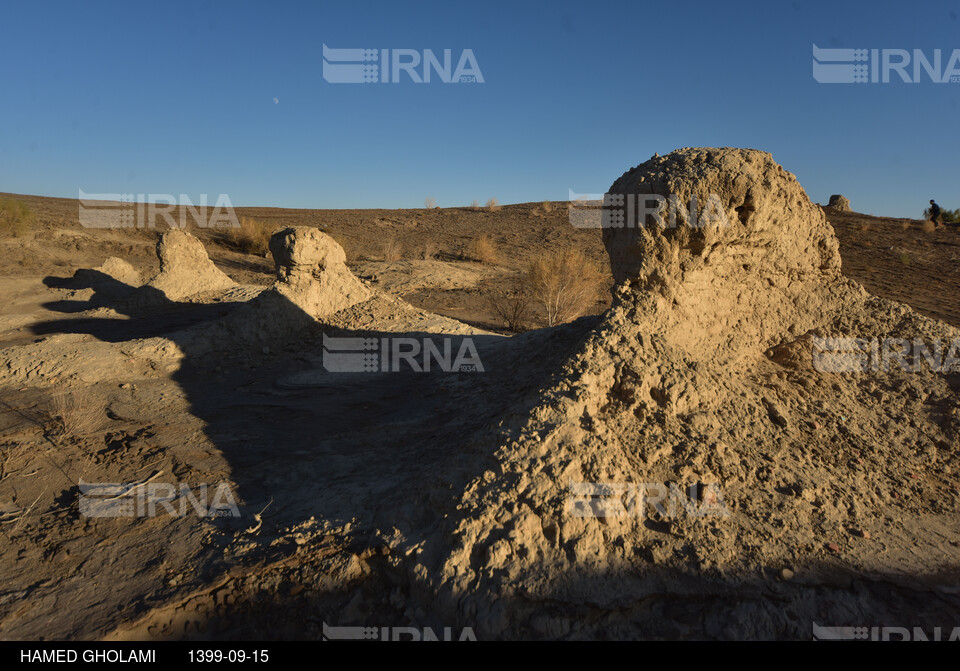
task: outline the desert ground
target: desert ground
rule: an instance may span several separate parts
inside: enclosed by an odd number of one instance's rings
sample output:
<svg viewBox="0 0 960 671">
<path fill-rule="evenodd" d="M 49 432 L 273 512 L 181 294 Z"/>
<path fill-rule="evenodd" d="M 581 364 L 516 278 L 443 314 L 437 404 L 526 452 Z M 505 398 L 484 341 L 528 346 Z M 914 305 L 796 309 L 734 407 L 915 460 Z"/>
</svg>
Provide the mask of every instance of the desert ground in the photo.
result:
<svg viewBox="0 0 960 671">
<path fill-rule="evenodd" d="M 822 372 L 811 365 L 813 336 L 955 338 L 960 331 L 960 229 L 820 207 L 768 154 L 743 150 L 686 150 L 641 163 L 613 183 L 612 192 L 629 194 L 710 187 L 720 193 L 732 224 L 713 232 L 575 229 L 564 202 L 402 210 L 236 209 L 274 232 L 269 251 L 245 252 L 227 230 L 198 227 L 82 228 L 77 200 L 10 194 L 36 215 L 30 231 L 0 241 L 0 637 L 11 640 L 318 639 L 326 626 L 397 627 L 474 632 L 477 639 L 810 639 L 812 626 L 960 627 L 960 376 L 955 372 Z M 548 327 L 534 310 L 516 329 L 500 320 L 491 299 L 511 289 L 539 253 L 575 248 L 601 270 L 600 287 L 576 319 Z M 323 366 L 324 336 L 441 338 L 474 344 L 483 370 L 332 373 Z M 240 515 L 159 514 L 95 517 L 82 513 L 79 488 L 86 483 L 228 485 Z M 717 485 L 727 516 L 621 514 L 604 507 L 570 508 L 577 483 L 644 483 L 693 484 L 701 499 Z"/>
</svg>

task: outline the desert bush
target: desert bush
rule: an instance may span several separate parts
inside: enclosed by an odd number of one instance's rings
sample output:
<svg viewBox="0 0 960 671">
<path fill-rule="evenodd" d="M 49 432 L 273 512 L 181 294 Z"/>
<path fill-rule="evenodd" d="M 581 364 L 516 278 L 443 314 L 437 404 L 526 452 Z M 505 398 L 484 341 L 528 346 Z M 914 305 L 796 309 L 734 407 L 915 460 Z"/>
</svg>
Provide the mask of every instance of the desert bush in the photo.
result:
<svg viewBox="0 0 960 671">
<path fill-rule="evenodd" d="M 921 225 L 921 230 L 926 233 L 930 233 L 935 231 L 936 229 L 935 223 L 929 220 L 925 220 Z"/>
<path fill-rule="evenodd" d="M 17 237 L 24 234 L 33 227 L 35 219 L 33 212 L 20 201 L 10 198 L 2 198 L 0 202 L 0 237 Z"/>
<path fill-rule="evenodd" d="M 230 241 L 236 248 L 245 253 L 263 256 L 269 252 L 269 241 L 275 227 L 274 225 L 244 217 L 240 220 L 240 226 L 228 229 L 228 237 Z"/>
<path fill-rule="evenodd" d="M 495 212 L 499 210 L 500 206 L 498 200 L 495 198 L 491 198 L 487 201 L 486 206 L 487 210 L 491 212 Z"/>
<path fill-rule="evenodd" d="M 960 208 L 952 210 L 942 207 L 939 220 L 942 223 L 960 223 Z M 923 216 L 924 220 L 929 220 L 931 215 L 930 209 L 926 208 L 923 212 Z"/>
<path fill-rule="evenodd" d="M 491 236 L 487 234 L 483 234 L 472 242 L 469 249 L 469 256 L 481 263 L 488 264 L 494 264 L 498 262 L 499 256 L 497 247 Z"/>
<path fill-rule="evenodd" d="M 51 417 L 55 435 L 59 437 L 84 436 L 96 432 L 103 426 L 104 418 L 104 411 L 99 402 L 89 390 L 83 389 L 68 391 L 60 389 L 53 393 L 52 400 L 52 406 Z"/>
<path fill-rule="evenodd" d="M 479 211 L 480 207 L 478 200 L 474 199 L 471 204 L 470 208 L 475 211 Z"/>
<path fill-rule="evenodd" d="M 531 298 L 527 289 L 522 282 L 517 282 L 510 289 L 494 292 L 488 295 L 488 304 L 495 316 L 508 330 L 515 332 L 521 332 L 528 317 Z"/>
<path fill-rule="evenodd" d="M 423 260 L 429 260 L 434 258 L 437 254 L 439 250 L 435 241 L 431 238 L 423 238 L 416 247 L 414 255 L 417 258 Z"/>
<path fill-rule="evenodd" d="M 433 209 L 436 207 L 436 203 L 434 199 L 429 197 L 425 199 L 425 207 L 428 209 Z"/>
<path fill-rule="evenodd" d="M 552 326 L 577 318 L 597 300 L 602 284 L 601 273 L 594 263 L 581 252 L 573 248 L 541 255 L 529 262 L 525 278 L 525 286 L 547 326 Z"/>
<path fill-rule="evenodd" d="M 351 239 L 344 237 L 339 234 L 335 235 L 328 231 L 324 231 L 343 249 L 347 263 L 357 262 L 365 259 L 358 244 Z"/>
<path fill-rule="evenodd" d="M 390 237 L 383 240 L 381 244 L 381 248 L 382 256 L 384 261 L 393 261 L 400 260 L 403 255 L 402 245 L 400 243 L 395 237 Z"/>
</svg>

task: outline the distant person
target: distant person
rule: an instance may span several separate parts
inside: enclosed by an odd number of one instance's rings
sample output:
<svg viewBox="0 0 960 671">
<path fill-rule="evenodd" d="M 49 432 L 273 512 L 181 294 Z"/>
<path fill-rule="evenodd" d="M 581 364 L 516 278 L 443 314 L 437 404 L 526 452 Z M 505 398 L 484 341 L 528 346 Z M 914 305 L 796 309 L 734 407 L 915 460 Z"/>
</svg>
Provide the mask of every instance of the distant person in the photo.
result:
<svg viewBox="0 0 960 671">
<path fill-rule="evenodd" d="M 939 221 L 941 213 L 941 208 L 937 205 L 933 199 L 930 200 L 929 215 L 931 220 L 937 229 L 940 225 Z"/>
</svg>

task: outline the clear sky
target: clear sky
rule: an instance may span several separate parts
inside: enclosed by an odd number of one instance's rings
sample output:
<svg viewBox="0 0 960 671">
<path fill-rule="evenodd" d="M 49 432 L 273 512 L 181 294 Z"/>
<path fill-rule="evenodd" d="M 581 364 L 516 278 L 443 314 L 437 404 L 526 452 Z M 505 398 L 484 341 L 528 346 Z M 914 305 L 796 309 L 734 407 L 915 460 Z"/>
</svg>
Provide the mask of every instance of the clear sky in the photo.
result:
<svg viewBox="0 0 960 671">
<path fill-rule="evenodd" d="M 960 84 L 819 84 L 812 77 L 812 47 L 943 51 L 944 65 L 952 50 L 960 48 L 960 1 L 874 2 L 687 2 L 532 2 L 524 0 L 472 2 L 215 2 L 68 2 L 14 0 L 4 3 L 0 46 L 0 191 L 76 198 L 80 188 L 89 193 L 140 193 L 227 194 L 234 205 L 324 208 L 421 207 L 428 196 L 444 207 L 496 198 L 502 203 L 568 199 L 568 192 L 603 192 L 626 170 L 655 154 L 686 146 L 734 146 L 764 149 L 799 179 L 813 201 L 824 203 L 832 192 L 847 195 L 855 210 L 881 215 L 918 217 L 930 197 L 949 208 L 960 208 Z M 472 49 L 485 83 L 414 84 L 404 74 L 397 84 L 332 84 L 323 80 L 323 44 L 333 48 L 451 50 L 455 62 L 463 49 Z"/>
</svg>

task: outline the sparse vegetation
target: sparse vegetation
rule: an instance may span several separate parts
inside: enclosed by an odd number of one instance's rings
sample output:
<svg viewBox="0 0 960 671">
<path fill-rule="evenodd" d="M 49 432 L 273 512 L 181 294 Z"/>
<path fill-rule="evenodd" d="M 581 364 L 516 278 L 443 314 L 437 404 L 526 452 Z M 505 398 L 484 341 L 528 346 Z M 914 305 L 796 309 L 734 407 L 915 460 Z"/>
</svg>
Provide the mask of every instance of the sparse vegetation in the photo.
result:
<svg viewBox="0 0 960 671">
<path fill-rule="evenodd" d="M 500 320 L 506 329 L 516 333 L 522 331 L 528 317 L 531 299 L 528 291 L 522 282 L 518 281 L 510 289 L 492 293 L 488 297 L 488 303 L 496 318 Z"/>
<path fill-rule="evenodd" d="M 98 400 L 86 389 L 80 389 L 69 391 L 60 389 L 53 393 L 52 400 L 51 418 L 53 425 L 53 434 L 61 439 L 69 437 L 78 437 L 88 435 L 97 431 L 103 426 L 104 412 Z"/>
<path fill-rule="evenodd" d="M 487 210 L 491 212 L 495 212 L 500 210 L 500 206 L 498 200 L 495 198 L 491 198 L 487 201 L 486 206 Z"/>
<path fill-rule="evenodd" d="M 470 208 L 475 211 L 478 211 L 480 208 L 479 201 L 475 199 L 474 199 L 471 204 Z"/>
<path fill-rule="evenodd" d="M 269 240 L 276 226 L 264 222 L 255 220 L 251 218 L 243 217 L 240 222 L 240 228 L 230 228 L 228 234 L 229 241 L 239 250 L 245 253 L 265 256 L 269 251 Z"/>
<path fill-rule="evenodd" d="M 549 213 L 552 212 L 553 208 L 553 204 L 549 201 L 543 201 L 542 206 L 542 208 L 545 213 Z"/>
<path fill-rule="evenodd" d="M 0 237 L 18 237 L 26 233 L 33 227 L 35 220 L 33 212 L 19 200 L 3 197 L 0 201 Z"/>
<path fill-rule="evenodd" d="M 960 223 L 960 208 L 951 210 L 946 208 L 942 208 L 939 219 L 939 223 Z M 930 220 L 931 215 L 929 207 L 923 211 L 923 218 L 926 220 Z"/>
<path fill-rule="evenodd" d="M 384 261 L 396 261 L 401 259 L 403 255 L 403 251 L 402 246 L 398 240 L 394 237 L 389 237 L 382 242 L 381 247 L 382 256 Z"/>
<path fill-rule="evenodd" d="M 534 304 L 540 309 L 542 318 L 547 326 L 552 326 L 572 320 L 580 316 L 597 300 L 602 284 L 601 273 L 594 263 L 579 250 L 569 249 L 542 255 L 529 262 L 525 279 L 525 284 Z"/>
<path fill-rule="evenodd" d="M 430 197 L 429 197 L 425 199 L 425 207 L 428 209 L 433 209 L 436 207 L 436 203 L 434 199 Z"/>
<path fill-rule="evenodd" d="M 418 245 L 415 253 L 415 257 L 424 260 L 429 260 L 434 258 L 438 252 L 438 247 L 435 241 L 431 238 L 424 238 Z"/>
<path fill-rule="evenodd" d="M 487 234 L 483 234 L 472 242 L 469 249 L 469 255 L 475 260 L 484 264 L 496 264 L 499 259 L 499 255 L 497 246 L 492 237 Z"/>
</svg>

